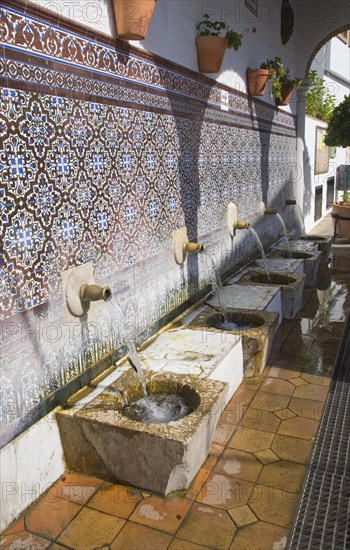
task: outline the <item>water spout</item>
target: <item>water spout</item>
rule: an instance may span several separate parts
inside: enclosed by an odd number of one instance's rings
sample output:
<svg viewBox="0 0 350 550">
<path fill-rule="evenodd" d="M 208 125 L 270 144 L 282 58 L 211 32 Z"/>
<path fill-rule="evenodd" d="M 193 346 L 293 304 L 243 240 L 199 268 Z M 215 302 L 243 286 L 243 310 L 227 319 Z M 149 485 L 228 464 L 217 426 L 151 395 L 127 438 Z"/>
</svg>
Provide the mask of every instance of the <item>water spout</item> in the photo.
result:
<svg viewBox="0 0 350 550">
<path fill-rule="evenodd" d="M 198 253 L 203 251 L 204 249 L 203 244 L 199 243 L 189 242 L 183 244 L 183 251 L 187 253 Z"/>
<path fill-rule="evenodd" d="M 297 204 L 296 199 L 286 199 L 285 204 L 287 206 L 291 205 L 295 205 Z"/>
<path fill-rule="evenodd" d="M 269 208 L 265 208 L 264 213 L 264 215 L 275 215 L 277 214 L 277 210 L 276 208 L 268 207 Z"/>
<path fill-rule="evenodd" d="M 80 300 L 84 303 L 94 301 L 103 300 L 107 302 L 112 298 L 112 292 L 109 286 L 102 287 L 98 285 L 94 284 L 84 284 L 80 287 L 79 294 Z"/>
<path fill-rule="evenodd" d="M 235 221 L 233 225 L 233 236 L 235 236 L 237 230 L 249 229 L 250 228 L 250 224 L 249 222 L 239 221 Z"/>
</svg>

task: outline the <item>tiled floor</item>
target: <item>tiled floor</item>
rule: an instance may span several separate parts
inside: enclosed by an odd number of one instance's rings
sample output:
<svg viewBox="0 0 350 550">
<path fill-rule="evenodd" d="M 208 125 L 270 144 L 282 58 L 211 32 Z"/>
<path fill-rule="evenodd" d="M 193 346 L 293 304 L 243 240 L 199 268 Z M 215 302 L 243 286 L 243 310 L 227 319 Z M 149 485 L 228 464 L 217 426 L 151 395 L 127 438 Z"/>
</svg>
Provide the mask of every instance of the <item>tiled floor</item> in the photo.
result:
<svg viewBox="0 0 350 550">
<path fill-rule="evenodd" d="M 221 416 L 208 457 L 189 489 L 166 498 L 74 473 L 65 475 L 3 535 L 0 548 L 14 550 L 25 549 L 122 550 L 198 550 L 202 549 L 259 550 L 282 550 L 286 547 L 316 434 L 330 383 L 331 372 L 342 335 L 344 313 L 350 306 L 350 280 L 340 283 L 332 282 L 327 289 L 321 279 L 317 289 L 305 291 L 303 310 L 296 320 L 283 322 L 275 339 L 271 361 L 259 378 L 244 381 Z M 322 276 L 330 281 L 327 268 Z"/>
</svg>

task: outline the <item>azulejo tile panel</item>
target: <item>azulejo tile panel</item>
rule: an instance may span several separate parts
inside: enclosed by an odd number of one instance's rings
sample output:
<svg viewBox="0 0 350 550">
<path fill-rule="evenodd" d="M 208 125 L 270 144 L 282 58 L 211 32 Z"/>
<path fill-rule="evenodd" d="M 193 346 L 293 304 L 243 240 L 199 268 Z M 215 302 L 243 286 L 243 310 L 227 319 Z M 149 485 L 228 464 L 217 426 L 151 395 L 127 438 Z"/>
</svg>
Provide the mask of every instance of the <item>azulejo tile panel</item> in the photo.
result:
<svg viewBox="0 0 350 550">
<path fill-rule="evenodd" d="M 238 242 L 235 249 L 227 236 L 225 215 L 228 201 L 236 201 L 243 216 L 248 216 L 257 211 L 261 198 L 276 197 L 286 185 L 290 186 L 295 158 L 295 118 L 258 102 L 251 108 L 244 94 L 229 89 L 229 111 L 220 110 L 222 87 L 191 72 L 150 55 L 134 51 L 127 52 L 101 36 L 85 34 L 62 21 L 39 20 L 29 7 L 24 14 L 21 3 L 6 0 L 0 10 L 1 39 L 0 62 L 0 204 L 3 251 L 0 267 L 0 304 L 2 315 L 1 422 L 5 422 L 5 442 L 26 427 L 48 397 L 82 373 L 120 341 L 121 325 L 109 310 L 98 322 L 98 332 L 88 329 L 77 335 L 64 323 L 61 272 L 77 264 L 94 261 L 96 279 L 110 284 L 118 297 L 135 336 L 151 327 L 208 282 L 206 266 L 192 258 L 184 271 L 174 264 L 171 253 L 171 231 L 186 224 L 191 239 L 203 238 L 214 246 L 217 263 L 226 268 L 250 254 L 251 241 Z M 29 321 L 41 334 L 50 325 L 57 337 L 38 338 Z"/>
</svg>

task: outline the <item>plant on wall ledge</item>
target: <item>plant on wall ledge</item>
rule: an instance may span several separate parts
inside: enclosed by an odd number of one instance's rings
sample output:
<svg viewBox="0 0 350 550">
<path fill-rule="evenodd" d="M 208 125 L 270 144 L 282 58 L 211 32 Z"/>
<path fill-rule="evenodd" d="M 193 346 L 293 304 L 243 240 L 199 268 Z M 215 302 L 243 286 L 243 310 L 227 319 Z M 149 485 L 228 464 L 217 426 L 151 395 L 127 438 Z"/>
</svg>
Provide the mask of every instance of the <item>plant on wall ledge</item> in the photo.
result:
<svg viewBox="0 0 350 550">
<path fill-rule="evenodd" d="M 345 96 L 343 100 L 339 105 L 335 107 L 330 118 L 325 139 L 326 145 L 333 146 L 346 147 L 350 146 L 350 94 Z"/>
<path fill-rule="evenodd" d="M 240 33 L 234 31 L 223 21 L 211 21 L 209 14 L 203 14 L 203 20 L 197 24 L 197 29 L 199 33 L 196 40 L 199 68 L 200 72 L 210 73 L 219 72 L 226 49 L 233 49 L 236 51 L 242 46 L 242 37 L 250 30 L 255 34 L 255 26 Z"/>
<path fill-rule="evenodd" d="M 281 36 L 282 44 L 286 44 L 289 40 L 293 34 L 294 28 L 294 13 L 293 9 L 288 0 L 282 0 L 281 13 Z"/>
<path fill-rule="evenodd" d="M 316 71 L 310 71 L 308 76 L 311 83 L 311 86 L 305 94 L 305 100 L 306 104 L 305 109 L 307 115 L 318 119 L 327 122 L 329 121 L 335 106 L 336 96 L 327 89 L 325 80 L 318 76 Z"/>
<path fill-rule="evenodd" d="M 285 69 L 283 65 L 280 57 L 274 57 L 276 58 L 270 59 L 261 64 L 260 68 L 265 69 L 269 69 L 270 73 L 271 86 L 270 91 L 270 96 L 274 98 L 276 105 L 288 105 L 293 89 L 297 89 L 301 86 L 302 80 L 297 78 L 292 79 L 289 74 L 290 72 L 288 68 Z"/>
</svg>

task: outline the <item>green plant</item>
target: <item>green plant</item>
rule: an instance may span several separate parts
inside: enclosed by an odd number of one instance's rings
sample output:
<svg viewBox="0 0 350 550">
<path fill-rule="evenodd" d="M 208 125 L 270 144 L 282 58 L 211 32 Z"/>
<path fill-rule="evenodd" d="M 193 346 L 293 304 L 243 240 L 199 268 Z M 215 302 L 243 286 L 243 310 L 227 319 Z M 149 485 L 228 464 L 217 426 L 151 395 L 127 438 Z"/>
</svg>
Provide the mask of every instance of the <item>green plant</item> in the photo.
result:
<svg viewBox="0 0 350 550">
<path fill-rule="evenodd" d="M 348 191 L 344 192 L 344 193 L 340 199 L 340 202 L 345 203 L 349 203 L 350 205 L 350 191 Z"/>
<path fill-rule="evenodd" d="M 227 46 L 230 50 L 232 47 L 235 51 L 238 50 L 242 43 L 242 38 L 246 32 L 250 30 L 254 33 L 256 28 L 246 29 L 241 34 L 234 31 L 223 21 L 211 21 L 209 14 L 203 14 L 203 20 L 197 24 L 197 28 L 199 31 L 199 36 L 222 36 L 226 37 L 227 41 Z"/>
<path fill-rule="evenodd" d="M 272 59 L 268 59 L 260 65 L 260 68 L 265 69 L 270 69 L 270 74 L 269 79 L 272 81 L 270 91 L 270 96 L 282 101 L 282 86 L 284 85 L 291 90 L 299 88 L 301 84 L 301 79 L 291 79 L 289 75 L 289 68 L 285 69 L 283 65 L 280 57 L 276 57 Z"/>
<path fill-rule="evenodd" d="M 345 96 L 343 100 L 339 105 L 335 107 L 330 118 L 325 139 L 325 143 L 330 146 L 336 146 L 345 147 L 350 146 L 350 94 Z"/>
<path fill-rule="evenodd" d="M 306 114 L 313 117 L 326 122 L 329 121 L 335 106 L 336 96 L 327 89 L 325 80 L 318 76 L 316 71 L 310 71 L 308 76 L 311 82 L 311 87 L 305 94 L 306 109 Z"/>
</svg>

